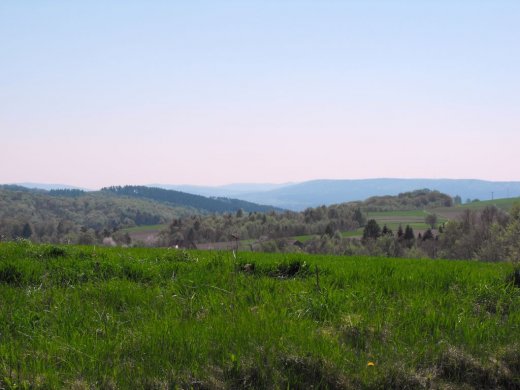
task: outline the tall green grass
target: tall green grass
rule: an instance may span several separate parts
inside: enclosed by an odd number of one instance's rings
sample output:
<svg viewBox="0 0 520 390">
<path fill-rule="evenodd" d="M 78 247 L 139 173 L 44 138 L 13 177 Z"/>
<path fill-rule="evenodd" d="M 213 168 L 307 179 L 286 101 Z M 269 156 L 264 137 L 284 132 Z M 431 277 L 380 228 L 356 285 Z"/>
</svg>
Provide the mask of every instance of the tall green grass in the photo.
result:
<svg viewBox="0 0 520 390">
<path fill-rule="evenodd" d="M 482 382 L 489 387 L 514 388 L 520 386 L 520 289 L 507 281 L 513 265 L 458 261 L 424 260 L 245 253 L 181 251 L 165 249 L 133 249 L 37 246 L 24 241 L 0 245 L 0 387 L 10 388 L 340 388 L 426 388 L 433 385 L 474 386 Z"/>
</svg>

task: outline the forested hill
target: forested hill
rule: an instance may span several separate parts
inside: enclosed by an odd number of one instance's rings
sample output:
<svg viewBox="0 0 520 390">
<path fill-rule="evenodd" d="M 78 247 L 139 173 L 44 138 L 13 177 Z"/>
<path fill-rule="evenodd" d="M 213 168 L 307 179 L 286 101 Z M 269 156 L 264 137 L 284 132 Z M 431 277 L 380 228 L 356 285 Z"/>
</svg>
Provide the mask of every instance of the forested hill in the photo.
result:
<svg viewBox="0 0 520 390">
<path fill-rule="evenodd" d="M 403 210 L 428 209 L 439 207 L 450 207 L 453 205 L 454 201 L 451 196 L 434 190 L 426 189 L 422 189 L 413 191 L 400 193 L 396 196 L 387 195 L 385 196 L 374 196 L 369 198 L 362 202 L 350 202 L 356 204 L 358 204 L 364 211 L 380 211 Z"/>
<path fill-rule="evenodd" d="M 78 189 L 54 189 L 49 191 L 40 189 L 31 189 L 16 185 L 0 185 L 0 240 L 9 240 L 19 237 L 28 238 L 37 242 L 74 242 L 86 244 L 100 242 L 107 236 L 118 238 L 117 232 L 123 228 L 145 225 L 157 225 L 169 223 L 174 219 L 200 214 L 234 212 L 241 210 L 248 212 L 274 211 L 272 207 L 260 206 L 253 203 L 223 198 L 215 199 L 173 191 L 144 187 L 129 186 L 125 187 L 111 187 L 100 191 L 88 192 Z M 124 242 L 123 237 L 119 237 L 119 241 Z"/>
<path fill-rule="evenodd" d="M 281 209 L 240 200 L 227 198 L 210 198 L 198 195 L 190 194 L 183 192 L 152 187 L 140 186 L 115 186 L 103 188 L 101 191 L 131 197 L 148 199 L 176 206 L 184 206 L 207 212 L 216 213 L 235 212 L 241 209 L 246 212 L 258 212 L 281 211 Z"/>
<path fill-rule="evenodd" d="M 28 238 L 37 242 L 77 242 L 86 244 L 98 242 L 105 236 L 113 233 L 121 228 L 142 225 L 164 224 L 175 218 L 198 213 L 195 209 L 184 207 L 176 207 L 146 199 L 138 199 L 115 195 L 111 193 L 93 192 L 83 192 L 79 190 L 56 190 L 50 191 L 26 189 L 22 187 L 0 186 L 0 239 L 10 240 L 19 237 Z"/>
</svg>

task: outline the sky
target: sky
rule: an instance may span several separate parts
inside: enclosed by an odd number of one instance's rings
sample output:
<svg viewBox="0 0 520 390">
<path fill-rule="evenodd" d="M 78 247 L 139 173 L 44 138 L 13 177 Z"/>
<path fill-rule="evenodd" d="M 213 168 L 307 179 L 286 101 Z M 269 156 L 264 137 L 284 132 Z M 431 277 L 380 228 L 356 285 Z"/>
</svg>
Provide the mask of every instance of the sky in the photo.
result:
<svg viewBox="0 0 520 390">
<path fill-rule="evenodd" d="M 319 179 L 404 178 L 467 178 L 520 181 L 520 0 L 481 0 L 345 0 L 139 1 L 1 0 L 0 5 L 0 183 L 38 182 L 67 184 L 94 189 L 111 185 L 162 183 L 175 184 L 219 185 L 240 182 L 282 183 Z"/>
</svg>

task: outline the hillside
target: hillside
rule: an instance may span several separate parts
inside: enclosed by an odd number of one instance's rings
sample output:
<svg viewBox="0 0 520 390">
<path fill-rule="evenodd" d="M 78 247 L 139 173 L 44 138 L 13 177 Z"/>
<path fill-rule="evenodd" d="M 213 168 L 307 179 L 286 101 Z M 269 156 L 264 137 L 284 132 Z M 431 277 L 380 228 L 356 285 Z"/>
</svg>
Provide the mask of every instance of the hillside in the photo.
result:
<svg viewBox="0 0 520 390">
<path fill-rule="evenodd" d="M 284 185 L 274 189 L 236 193 L 232 196 L 248 201 L 280 207 L 296 211 L 300 211 L 306 208 L 367 199 L 374 196 L 396 195 L 400 193 L 411 191 L 421 188 L 427 188 L 447 194 L 453 197 L 460 196 L 465 203 L 467 199 L 473 199 L 487 200 L 493 198 L 506 198 L 520 196 L 520 182 L 497 182 L 481 180 L 455 179 L 390 179 L 331 180 L 316 180 L 293 184 Z M 219 187 L 214 190 L 220 194 L 226 194 L 226 188 Z M 201 190 L 206 194 L 211 194 L 211 188 L 206 187 Z"/>
<path fill-rule="evenodd" d="M 0 189 L 0 237 L 7 240 L 22 236 L 38 242 L 63 242 L 98 243 L 108 237 L 113 237 L 120 243 L 130 243 L 129 235 L 115 232 L 121 229 L 138 226 L 163 225 L 169 223 L 176 218 L 211 213 L 235 212 L 239 210 L 250 212 L 279 210 L 271 207 L 258 205 L 248 202 L 225 198 L 208 198 L 180 192 L 153 188 L 132 186 L 126 187 L 112 187 L 99 191 L 86 192 L 80 189 L 52 189 L 48 191 L 40 188 L 28 188 L 17 185 L 2 185 Z"/>
<path fill-rule="evenodd" d="M 134 226 L 166 223 L 177 217 L 196 214 L 197 210 L 184 207 L 175 207 L 145 199 L 140 199 L 118 196 L 109 193 L 91 192 L 83 192 L 79 190 L 54 190 L 48 191 L 4 186 L 0 191 L 0 235 L 4 239 L 11 239 L 22 236 L 36 241 L 51 242 L 74 242 L 81 240 L 85 243 L 93 243 L 121 228 Z"/>
<path fill-rule="evenodd" d="M 405 211 L 431 209 L 438 207 L 447 207 L 449 208 L 453 206 L 453 199 L 448 195 L 435 190 L 425 189 L 418 189 L 413 191 L 399 193 L 397 196 L 388 195 L 382 196 L 373 196 L 361 202 L 350 202 L 353 204 L 357 204 L 364 211 L 392 211 L 396 210 Z"/>
<path fill-rule="evenodd" d="M 475 199 L 486 200 L 516 197 L 520 196 L 520 182 L 511 181 L 507 182 L 461 179 L 389 179 L 331 180 L 316 180 L 299 183 L 273 184 L 252 183 L 232 184 L 214 187 L 202 186 L 156 184 L 147 187 L 173 190 L 174 195 L 156 195 L 161 200 L 177 204 L 181 198 L 188 199 L 187 194 L 202 196 L 203 200 L 196 197 L 190 199 L 198 206 L 188 206 L 199 208 L 210 207 L 214 210 L 222 210 L 222 205 L 217 202 L 210 206 L 206 198 L 229 198 L 233 207 L 229 207 L 230 201 L 226 206 L 228 211 L 233 212 L 240 208 L 249 211 L 265 211 L 262 207 L 258 208 L 258 204 L 271 206 L 300 212 L 306 208 L 355 201 L 361 201 L 371 197 L 382 196 L 394 196 L 400 193 L 413 191 L 420 188 L 427 188 L 444 193 L 452 197 L 459 195 L 464 204 Z M 66 188 L 66 185 L 37 184 L 30 182 L 31 186 L 42 189 L 49 189 Z M 239 204 L 238 200 L 247 201 Z M 130 193 L 126 195 L 135 196 Z"/>
<path fill-rule="evenodd" d="M 33 183 L 28 182 L 24 183 L 15 183 L 12 185 L 31 189 L 37 189 L 49 191 L 51 190 L 62 189 L 71 189 L 78 190 L 89 191 L 88 189 L 84 188 L 65 184 L 47 183 Z"/>
<path fill-rule="evenodd" d="M 199 195 L 210 197 L 221 197 L 236 198 L 240 199 L 241 195 L 251 193 L 264 192 L 285 187 L 294 183 L 275 184 L 267 183 L 235 183 L 226 185 L 218 186 L 186 185 L 156 184 L 150 184 L 145 186 L 150 187 L 154 187 L 184 192 Z"/>
<path fill-rule="evenodd" d="M 235 212 L 241 209 L 246 212 L 256 212 L 281 211 L 281 209 L 270 206 L 261 205 L 241 200 L 221 197 L 215 198 L 210 198 L 178 191 L 151 187 L 139 186 L 119 186 L 104 188 L 100 191 L 113 193 L 120 196 L 124 196 L 148 199 L 176 206 L 186 206 L 206 212 L 218 213 L 231 212 Z"/>
</svg>

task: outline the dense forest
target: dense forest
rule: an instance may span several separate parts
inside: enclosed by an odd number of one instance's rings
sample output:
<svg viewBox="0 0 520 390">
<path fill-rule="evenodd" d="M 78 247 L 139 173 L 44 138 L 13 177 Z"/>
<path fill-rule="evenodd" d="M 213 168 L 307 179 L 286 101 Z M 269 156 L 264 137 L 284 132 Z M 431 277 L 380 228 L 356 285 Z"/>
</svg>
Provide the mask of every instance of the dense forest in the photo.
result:
<svg viewBox="0 0 520 390">
<path fill-rule="evenodd" d="M 194 209 L 174 207 L 144 199 L 138 199 L 118 196 L 109 193 L 89 192 L 84 192 L 77 190 L 57 190 L 48 192 L 41 190 L 30 190 L 11 186 L 0 188 L 0 237 L 5 240 L 14 239 L 18 237 L 27 238 L 35 242 L 72 243 L 79 243 L 90 244 L 100 242 L 108 236 L 113 236 L 120 241 L 128 242 L 128 238 L 117 232 L 122 228 L 143 225 L 163 224 L 175 218 L 198 212 Z"/>
<path fill-rule="evenodd" d="M 380 211 L 403 210 L 415 210 L 439 207 L 449 207 L 453 206 L 453 200 L 450 196 L 437 191 L 433 191 L 426 189 L 423 189 L 414 191 L 401 193 L 396 196 L 377 196 L 371 197 L 362 202 L 352 202 L 356 203 L 366 211 Z"/>
<path fill-rule="evenodd" d="M 101 191 L 115 193 L 113 194 L 143 199 L 147 199 L 169 204 L 175 206 L 188 206 L 192 208 L 206 212 L 214 213 L 235 212 L 241 209 L 250 212 L 257 212 L 280 211 L 282 210 L 269 206 L 264 206 L 249 202 L 236 199 L 224 198 L 211 198 L 173 190 L 168 190 L 154 187 L 136 186 L 115 186 L 103 188 Z"/>
</svg>

